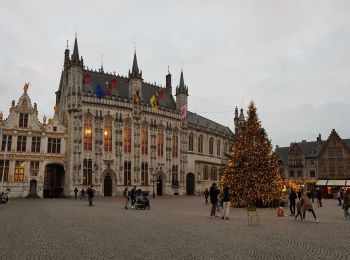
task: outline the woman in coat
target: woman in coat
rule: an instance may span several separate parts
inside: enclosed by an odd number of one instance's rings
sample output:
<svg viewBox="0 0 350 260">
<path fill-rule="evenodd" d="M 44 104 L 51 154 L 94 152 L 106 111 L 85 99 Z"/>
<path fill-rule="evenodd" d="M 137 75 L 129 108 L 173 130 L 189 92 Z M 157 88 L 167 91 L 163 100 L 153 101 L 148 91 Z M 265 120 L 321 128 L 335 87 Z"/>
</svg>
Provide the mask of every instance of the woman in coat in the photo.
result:
<svg viewBox="0 0 350 260">
<path fill-rule="evenodd" d="M 312 213 L 314 217 L 316 222 L 318 223 L 319 222 L 313 209 L 313 208 L 312 204 L 310 200 L 311 194 L 311 192 L 305 193 L 304 191 L 301 201 L 301 211 L 303 214 L 303 222 L 305 219 L 305 215 L 306 211 L 308 211 Z"/>
</svg>

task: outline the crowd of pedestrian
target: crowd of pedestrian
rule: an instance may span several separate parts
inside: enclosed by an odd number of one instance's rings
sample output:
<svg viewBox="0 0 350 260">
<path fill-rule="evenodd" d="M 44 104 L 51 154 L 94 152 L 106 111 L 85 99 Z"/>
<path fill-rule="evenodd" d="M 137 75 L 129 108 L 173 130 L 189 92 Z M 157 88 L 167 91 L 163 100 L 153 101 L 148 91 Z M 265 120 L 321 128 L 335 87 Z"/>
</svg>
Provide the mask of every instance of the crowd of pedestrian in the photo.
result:
<svg viewBox="0 0 350 260">
<path fill-rule="evenodd" d="M 205 202 L 206 206 L 208 203 L 208 197 L 210 197 L 210 202 L 212 206 L 210 216 L 212 218 L 216 218 L 221 217 L 221 219 L 229 220 L 230 200 L 230 194 L 229 190 L 227 186 L 225 186 L 221 192 L 216 183 L 213 183 L 208 192 L 207 188 L 204 193 L 206 201 Z M 220 208 L 222 208 L 222 217 L 220 214 Z"/>
</svg>

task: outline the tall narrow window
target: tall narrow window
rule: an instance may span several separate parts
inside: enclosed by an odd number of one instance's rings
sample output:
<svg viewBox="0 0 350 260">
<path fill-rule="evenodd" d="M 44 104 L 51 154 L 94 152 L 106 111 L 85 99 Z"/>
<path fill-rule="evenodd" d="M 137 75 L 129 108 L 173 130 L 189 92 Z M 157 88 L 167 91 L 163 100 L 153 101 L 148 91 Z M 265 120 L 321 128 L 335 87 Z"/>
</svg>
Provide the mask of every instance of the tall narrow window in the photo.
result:
<svg viewBox="0 0 350 260">
<path fill-rule="evenodd" d="M 24 166 L 25 162 L 23 161 L 15 161 L 15 166 L 14 181 L 20 182 L 24 180 Z"/>
<path fill-rule="evenodd" d="M 10 135 L 3 135 L 2 140 L 1 151 L 5 151 L 6 148 L 6 151 L 11 151 L 12 140 L 12 136 Z"/>
<path fill-rule="evenodd" d="M 126 124 L 124 128 L 124 152 L 127 153 L 131 153 L 131 129 L 130 125 Z"/>
<path fill-rule="evenodd" d="M 112 150 L 112 129 L 111 122 L 110 118 L 106 118 L 104 126 L 104 151 L 107 152 L 111 152 Z"/>
<path fill-rule="evenodd" d="M 157 133 L 157 155 L 162 157 L 163 156 L 164 142 L 163 144 L 164 140 L 164 133 L 163 129 L 159 129 Z"/>
<path fill-rule="evenodd" d="M 224 144 L 224 153 L 227 154 L 228 152 L 228 144 L 226 141 Z"/>
<path fill-rule="evenodd" d="M 173 140 L 172 147 L 172 156 L 175 158 L 179 157 L 178 156 L 178 135 L 173 135 L 173 137 L 172 142 Z"/>
<path fill-rule="evenodd" d="M 211 137 L 209 140 L 209 154 L 212 155 L 213 155 L 214 151 L 213 153 L 214 147 L 213 148 L 214 143 L 214 139 Z"/>
<path fill-rule="evenodd" d="M 30 164 L 30 175 L 35 176 L 37 176 L 39 171 L 39 161 L 31 161 Z"/>
<path fill-rule="evenodd" d="M 48 147 L 47 152 L 50 153 L 60 153 L 60 151 L 61 139 L 57 138 L 48 138 Z"/>
<path fill-rule="evenodd" d="M 91 185 L 92 183 L 92 160 L 90 159 L 84 159 L 83 164 L 83 184 L 84 186 Z"/>
<path fill-rule="evenodd" d="M 141 167 L 141 185 L 147 186 L 148 184 L 148 163 L 142 162 Z"/>
<path fill-rule="evenodd" d="M 92 121 L 90 117 L 86 117 L 85 119 L 84 126 L 84 151 L 92 151 Z"/>
<path fill-rule="evenodd" d="M 25 152 L 26 150 L 26 143 L 27 137 L 25 136 L 18 136 L 17 139 L 17 152 Z"/>
<path fill-rule="evenodd" d="M 141 154 L 146 155 L 148 154 L 148 129 L 147 125 L 145 125 L 142 127 L 141 134 Z"/>
<path fill-rule="evenodd" d="M 126 186 L 130 186 L 131 184 L 131 161 L 125 161 L 124 164 L 124 185 Z"/>
<path fill-rule="evenodd" d="M 41 137 L 37 137 L 33 136 L 32 139 L 31 152 L 34 153 L 40 153 L 41 139 Z"/>
<path fill-rule="evenodd" d="M 28 114 L 22 113 L 20 113 L 19 123 L 19 127 L 27 128 L 28 126 Z"/>
<path fill-rule="evenodd" d="M 198 139 L 198 151 L 199 153 L 203 153 L 203 137 L 201 134 Z"/>
<path fill-rule="evenodd" d="M 205 166 L 203 168 L 203 180 L 208 180 L 208 168 L 209 167 Z"/>
<path fill-rule="evenodd" d="M 216 167 L 212 167 L 211 170 L 211 180 L 216 181 L 217 181 L 217 168 Z"/>
<path fill-rule="evenodd" d="M 4 160 L 0 160 L 0 181 L 2 177 L 3 172 L 4 173 L 4 177 L 3 178 L 6 183 L 8 181 L 9 167 L 9 160 L 5 160 L 5 162 L 4 164 Z"/>
<path fill-rule="evenodd" d="M 178 165 L 173 165 L 172 168 L 172 185 L 173 187 L 177 187 L 179 186 L 178 175 Z"/>
<path fill-rule="evenodd" d="M 189 148 L 188 146 L 189 151 L 193 151 L 193 137 L 194 139 L 193 133 L 190 133 L 189 136 L 189 143 L 188 141 L 189 146 Z"/>
<path fill-rule="evenodd" d="M 217 142 L 217 156 L 221 156 L 221 143 L 219 139 Z"/>
</svg>

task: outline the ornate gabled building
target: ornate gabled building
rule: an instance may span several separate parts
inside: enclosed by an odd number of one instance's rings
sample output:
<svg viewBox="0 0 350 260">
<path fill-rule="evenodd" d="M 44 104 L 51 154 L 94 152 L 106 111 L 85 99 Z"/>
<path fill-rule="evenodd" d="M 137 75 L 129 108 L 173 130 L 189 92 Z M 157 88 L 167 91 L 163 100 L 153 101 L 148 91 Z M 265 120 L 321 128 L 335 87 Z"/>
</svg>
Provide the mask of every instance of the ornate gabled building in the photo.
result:
<svg viewBox="0 0 350 260">
<path fill-rule="evenodd" d="M 36 107 L 20 112 L 30 120 L 34 120 L 38 126 L 34 132 L 32 123 L 18 128 L 19 117 L 12 107 L 8 119 L 0 121 L 4 133 L 13 136 L 12 144 L 18 143 L 18 130 L 27 132 L 28 147 L 29 151 L 36 140 L 32 138 L 37 135 L 41 138 L 39 158 L 35 154 L 22 157 L 15 151 L 8 152 L 5 164 L 11 162 L 6 171 L 8 176 L 4 183 L 4 187 L 9 187 L 14 196 L 36 195 L 41 196 L 71 196 L 75 188 L 81 189 L 93 184 L 98 195 L 111 196 L 122 194 L 125 187 L 135 185 L 143 190 L 156 195 L 172 194 L 193 194 L 210 186 L 213 181 L 218 181 L 221 168 L 225 165 L 225 153 L 233 136 L 232 131 L 228 128 L 187 110 L 188 98 L 188 88 L 185 84 L 183 70 L 181 74 L 179 84 L 176 88 L 174 99 L 171 74 L 166 74 L 166 84 L 164 88 L 144 81 L 134 52 L 132 68 L 127 77 L 104 72 L 103 67 L 98 70 L 91 70 L 84 66 L 83 58 L 79 54 L 77 38 L 75 38 L 72 56 L 67 47 L 65 51 L 64 65 L 56 95 L 55 114 L 48 124 L 38 122 Z M 20 181 L 13 177 L 16 171 L 17 160 L 24 162 L 23 177 Z M 39 165 L 35 178 L 31 174 L 30 167 L 32 158 L 39 160 Z M 20 100 L 27 98 L 27 105 L 31 103 L 25 91 Z M 48 149 L 55 145 L 55 153 Z M 3 161 L 0 155 L 0 166 Z M 59 141 L 60 149 L 56 148 Z M 7 141 L 3 138 L 3 145 Z M 23 106 L 19 102 L 18 107 Z"/>
<path fill-rule="evenodd" d="M 299 143 L 292 143 L 290 147 L 276 147 L 276 155 L 278 156 L 283 176 L 286 182 L 287 186 L 297 186 L 298 189 L 301 186 L 309 190 L 317 186 L 327 186 L 330 188 L 337 186 L 341 186 L 350 185 L 350 139 L 341 139 L 335 130 L 333 129 L 327 140 L 323 141 L 320 134 L 315 141 L 311 142 L 303 141 Z"/>
</svg>

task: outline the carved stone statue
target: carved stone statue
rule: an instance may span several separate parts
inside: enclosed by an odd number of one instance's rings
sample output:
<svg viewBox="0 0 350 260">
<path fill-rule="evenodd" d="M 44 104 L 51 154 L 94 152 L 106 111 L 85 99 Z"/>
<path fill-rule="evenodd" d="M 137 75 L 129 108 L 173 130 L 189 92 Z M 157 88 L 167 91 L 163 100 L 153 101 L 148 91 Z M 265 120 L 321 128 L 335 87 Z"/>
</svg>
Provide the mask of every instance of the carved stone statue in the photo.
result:
<svg viewBox="0 0 350 260">
<path fill-rule="evenodd" d="M 29 87 L 29 83 L 25 83 L 23 89 L 25 94 L 26 93 L 27 93 Z"/>
<path fill-rule="evenodd" d="M 68 121 L 67 117 L 64 117 L 64 122 L 63 123 L 65 127 L 68 127 Z"/>
<path fill-rule="evenodd" d="M 45 115 L 43 117 L 43 124 L 46 124 L 46 121 L 47 119 Z"/>
<path fill-rule="evenodd" d="M 3 114 L 1 110 L 0 112 L 0 121 L 4 120 L 3 119 Z"/>
</svg>

